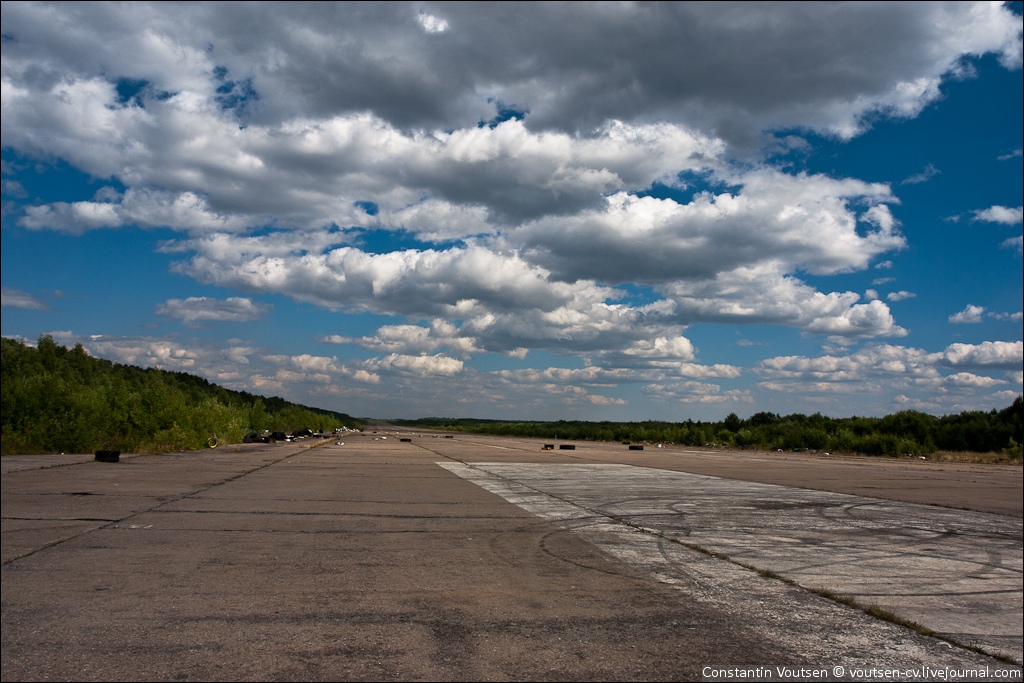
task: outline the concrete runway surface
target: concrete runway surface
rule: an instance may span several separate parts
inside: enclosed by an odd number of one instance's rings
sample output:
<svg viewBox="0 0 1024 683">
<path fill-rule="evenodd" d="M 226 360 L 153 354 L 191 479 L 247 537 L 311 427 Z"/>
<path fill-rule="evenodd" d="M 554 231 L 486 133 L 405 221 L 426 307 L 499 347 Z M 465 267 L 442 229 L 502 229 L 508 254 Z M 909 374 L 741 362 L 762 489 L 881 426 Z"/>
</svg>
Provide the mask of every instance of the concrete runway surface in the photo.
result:
<svg viewBox="0 0 1024 683">
<path fill-rule="evenodd" d="M 1022 655 L 1022 468 L 668 448 L 631 451 L 621 444 L 574 444 L 574 450 L 541 450 L 542 440 L 379 430 L 322 441 L 238 446 L 101 463 L 81 455 L 2 458 L 2 680 L 697 680 L 708 665 L 979 668 L 1019 675 Z"/>
</svg>

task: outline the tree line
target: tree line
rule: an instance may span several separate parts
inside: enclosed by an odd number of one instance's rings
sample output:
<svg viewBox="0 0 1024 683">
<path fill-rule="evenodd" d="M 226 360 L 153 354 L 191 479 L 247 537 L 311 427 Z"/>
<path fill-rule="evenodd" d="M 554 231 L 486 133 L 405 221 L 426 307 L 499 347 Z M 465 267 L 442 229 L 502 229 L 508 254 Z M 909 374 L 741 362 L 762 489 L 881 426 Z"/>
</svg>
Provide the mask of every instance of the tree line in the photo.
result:
<svg viewBox="0 0 1024 683">
<path fill-rule="evenodd" d="M 0 339 L 0 425 L 2 429 L 2 453 L 86 452 L 103 448 L 138 453 L 203 448 L 213 434 L 223 443 L 240 442 L 248 432 L 308 430 L 328 431 L 341 426 L 357 429 L 363 422 L 348 415 L 220 387 L 192 374 L 129 366 L 89 356 L 80 343 L 69 350 L 43 334 L 35 347 L 7 338 Z M 930 454 L 939 451 L 968 451 L 1003 454 L 1019 462 L 1024 441 L 1024 403 L 1019 395 L 1011 405 L 1001 410 L 964 412 L 940 417 L 910 409 L 883 417 L 832 418 L 821 415 L 757 413 L 743 420 L 734 413 L 719 422 L 687 421 L 599 422 L 577 421 L 509 421 L 435 417 L 390 422 L 425 428 L 559 440 L 627 441 L 633 443 L 672 443 L 691 446 L 715 445 L 773 450 L 813 450 L 877 455 Z"/>
<path fill-rule="evenodd" d="M 1001 410 L 964 412 L 940 417 L 910 409 L 880 418 L 867 417 L 831 418 L 817 413 L 812 415 L 794 414 L 784 416 L 761 411 L 743 420 L 734 413 L 719 422 L 684 421 L 600 422 L 575 421 L 521 422 L 470 419 L 430 418 L 392 422 L 413 426 L 484 434 L 565 440 L 617 441 L 635 443 L 671 443 L 692 446 L 715 445 L 769 450 L 846 452 L 870 455 L 926 455 L 941 451 L 963 451 L 983 453 L 1001 453 L 1019 462 L 1022 456 L 1024 404 L 1020 395 L 1010 406 Z"/>
<path fill-rule="evenodd" d="M 121 364 L 89 356 L 80 343 L 69 349 L 55 343 L 51 336 L 42 335 L 35 347 L 7 338 L 0 339 L 0 425 L 2 429 L 2 453 L 88 452 L 99 449 L 149 453 L 205 448 L 213 435 L 222 443 L 240 443 L 247 433 L 269 431 L 291 432 L 300 429 L 327 431 L 340 427 L 358 428 L 360 422 L 346 414 L 294 404 L 279 397 L 266 397 L 226 389 L 194 375 Z"/>
</svg>

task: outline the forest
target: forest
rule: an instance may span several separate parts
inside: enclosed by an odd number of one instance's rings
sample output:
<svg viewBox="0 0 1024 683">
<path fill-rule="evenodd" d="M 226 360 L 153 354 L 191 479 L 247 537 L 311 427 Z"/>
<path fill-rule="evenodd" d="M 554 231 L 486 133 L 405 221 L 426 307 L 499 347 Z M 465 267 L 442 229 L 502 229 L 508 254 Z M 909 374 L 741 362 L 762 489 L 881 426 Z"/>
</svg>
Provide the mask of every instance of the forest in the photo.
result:
<svg viewBox="0 0 1024 683">
<path fill-rule="evenodd" d="M 9 338 L 0 338 L 0 424 L 2 428 L 2 454 L 69 453 L 108 449 L 139 453 L 152 453 L 206 448 L 212 436 L 222 443 L 240 443 L 246 434 L 279 431 L 288 433 L 300 429 L 327 431 L 340 427 L 357 428 L 360 423 L 349 415 L 295 404 L 278 397 L 267 398 L 243 392 L 229 390 L 194 375 L 125 365 L 89 356 L 80 343 L 69 349 L 55 343 L 51 336 L 42 335 L 35 348 Z"/>
<path fill-rule="evenodd" d="M 709 445 L 771 450 L 836 452 L 891 456 L 932 454 L 939 451 L 989 453 L 999 454 L 1002 460 L 1021 463 L 1022 454 L 1024 405 L 1020 396 L 1007 408 L 988 412 L 973 411 L 939 417 L 917 411 L 903 411 L 883 417 L 830 418 L 817 413 L 812 415 L 794 414 L 783 416 L 768 412 L 759 412 L 744 420 L 732 413 L 721 422 L 698 422 L 691 420 L 680 422 L 591 422 L 569 421 L 531 422 L 436 418 L 392 422 L 409 426 L 484 434 L 567 440 L 617 441 L 635 443 L 667 443 L 695 446 Z"/>
<path fill-rule="evenodd" d="M 206 447 L 212 435 L 222 443 L 240 442 L 248 432 L 308 430 L 329 431 L 339 427 L 359 428 L 366 419 L 227 389 L 190 374 L 124 365 L 89 356 L 80 343 L 69 350 L 43 334 L 35 347 L 3 337 L 0 370 L 2 453 L 87 452 L 98 449 L 115 449 L 127 452 L 153 453 Z M 389 420 L 392 424 L 473 433 L 566 440 L 705 445 L 771 450 L 857 453 L 868 455 L 927 455 L 940 452 L 998 453 L 1002 461 L 1021 462 L 1024 437 L 1024 403 L 1019 395 L 1011 405 L 1001 410 L 965 412 L 940 416 L 909 410 L 882 417 L 831 418 L 817 413 L 812 415 L 759 412 L 744 420 L 733 413 L 720 422 L 683 421 L 603 422 L 571 421 L 512 421 L 433 417 L 414 420 Z"/>
</svg>

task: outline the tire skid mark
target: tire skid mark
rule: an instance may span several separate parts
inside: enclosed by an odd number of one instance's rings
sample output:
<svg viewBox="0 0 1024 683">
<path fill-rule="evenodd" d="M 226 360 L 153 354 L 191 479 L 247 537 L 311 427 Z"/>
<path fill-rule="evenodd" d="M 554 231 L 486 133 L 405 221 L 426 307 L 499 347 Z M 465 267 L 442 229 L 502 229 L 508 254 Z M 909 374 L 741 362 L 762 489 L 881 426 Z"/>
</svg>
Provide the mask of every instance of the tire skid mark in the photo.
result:
<svg viewBox="0 0 1024 683">
<path fill-rule="evenodd" d="M 936 598 L 954 600 L 983 596 L 1010 597 L 1019 597 L 1019 569 L 1020 535 L 999 527 L 1019 526 L 1019 521 L 982 513 L 963 513 L 963 519 L 952 518 L 961 511 L 880 500 L 857 500 L 854 496 L 666 471 L 659 474 L 665 480 L 650 484 L 651 469 L 621 465 L 466 463 L 437 463 L 528 511 L 586 536 L 590 542 L 627 563 L 648 570 L 657 580 L 691 590 L 719 595 L 712 601 L 719 602 L 734 588 L 749 595 L 749 586 L 737 587 L 750 579 L 723 580 L 713 574 L 722 571 L 723 561 L 766 579 L 828 597 L 834 592 L 815 585 L 814 577 L 829 577 L 838 569 L 853 582 L 842 604 L 860 604 L 859 600 L 881 598 Z M 887 582 L 889 569 L 879 576 L 886 591 L 869 591 L 854 567 L 897 568 L 922 561 L 939 563 L 932 569 L 924 568 L 915 575 L 924 580 L 946 584 L 945 590 L 907 591 Z M 1007 625 L 1007 635 L 951 637 L 963 629 L 944 628 L 940 638 L 960 646 L 1019 661 L 1020 640 Z M 692 489 L 714 479 L 730 497 L 687 497 L 686 502 L 669 500 L 655 489 L 683 491 L 677 482 L 689 482 Z M 965 558 L 955 550 L 947 549 L 944 556 L 933 551 L 940 542 L 973 542 L 984 557 Z M 704 531 L 697 533 L 692 525 L 713 518 L 692 514 L 703 505 L 725 514 L 713 519 L 718 542 Z M 782 554 L 756 536 L 767 531 L 768 535 L 791 533 L 794 546 L 783 546 Z M 843 530 L 857 542 L 849 548 L 830 540 L 829 534 Z M 938 522 L 900 524 L 909 511 L 910 517 L 937 514 Z M 775 501 L 757 492 L 766 490 L 811 500 Z M 990 519 L 996 529 L 981 533 L 972 529 L 973 520 Z M 695 521 L 666 529 L 671 511 L 683 519 L 693 516 Z M 969 585 L 990 575 L 1011 587 Z M 717 567 L 712 573 L 685 551 L 696 551 Z M 638 487 L 637 495 L 608 497 L 617 487 Z M 752 513 L 762 526 L 729 523 Z M 1002 540 L 1002 550 L 982 549 L 988 539 Z M 876 617 L 889 611 L 865 604 Z M 827 553 L 824 558 L 800 557 L 801 553 Z M 950 561 L 964 569 L 948 576 Z M 775 510 L 798 516 L 791 520 L 781 519 Z M 773 567 L 773 557 L 785 560 L 784 567 Z M 888 534 L 888 540 L 870 541 L 880 534 Z M 646 469 L 646 474 L 616 479 Z"/>
</svg>

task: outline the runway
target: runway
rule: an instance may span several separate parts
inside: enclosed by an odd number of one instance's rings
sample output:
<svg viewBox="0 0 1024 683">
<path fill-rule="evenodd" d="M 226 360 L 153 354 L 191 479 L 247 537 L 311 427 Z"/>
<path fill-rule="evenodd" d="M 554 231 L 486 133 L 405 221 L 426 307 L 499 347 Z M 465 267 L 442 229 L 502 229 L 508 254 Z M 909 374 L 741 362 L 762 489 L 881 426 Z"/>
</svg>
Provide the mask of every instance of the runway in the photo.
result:
<svg viewBox="0 0 1024 683">
<path fill-rule="evenodd" d="M 382 429 L 336 440 L 239 446 L 153 456 L 123 455 L 119 463 L 98 463 L 86 454 L 2 458 L 2 680 L 696 680 L 709 665 L 968 668 L 1021 676 L 1021 469 L 663 449 L 634 452 L 619 444 L 578 444 L 574 451 L 543 450 L 541 440 L 423 434 Z"/>
<path fill-rule="evenodd" d="M 787 600 L 790 590 L 769 590 L 748 571 L 766 573 L 817 593 L 847 599 L 917 625 L 947 639 L 1020 661 L 1022 657 L 1022 523 L 1014 518 L 624 465 L 476 463 L 439 464 L 540 517 L 572 530 L 601 549 L 708 603 L 740 615 L 761 612 L 764 627 L 794 635 L 805 631 L 800 650 L 835 657 L 842 648 L 835 627 L 826 629 L 832 637 L 823 642 L 820 626 L 801 629 L 807 616 Z M 849 658 L 865 652 L 862 632 L 846 646 Z M 878 645 L 869 649 L 872 659 L 890 636 L 880 631 Z M 769 594 L 776 603 L 765 606 Z"/>
</svg>

